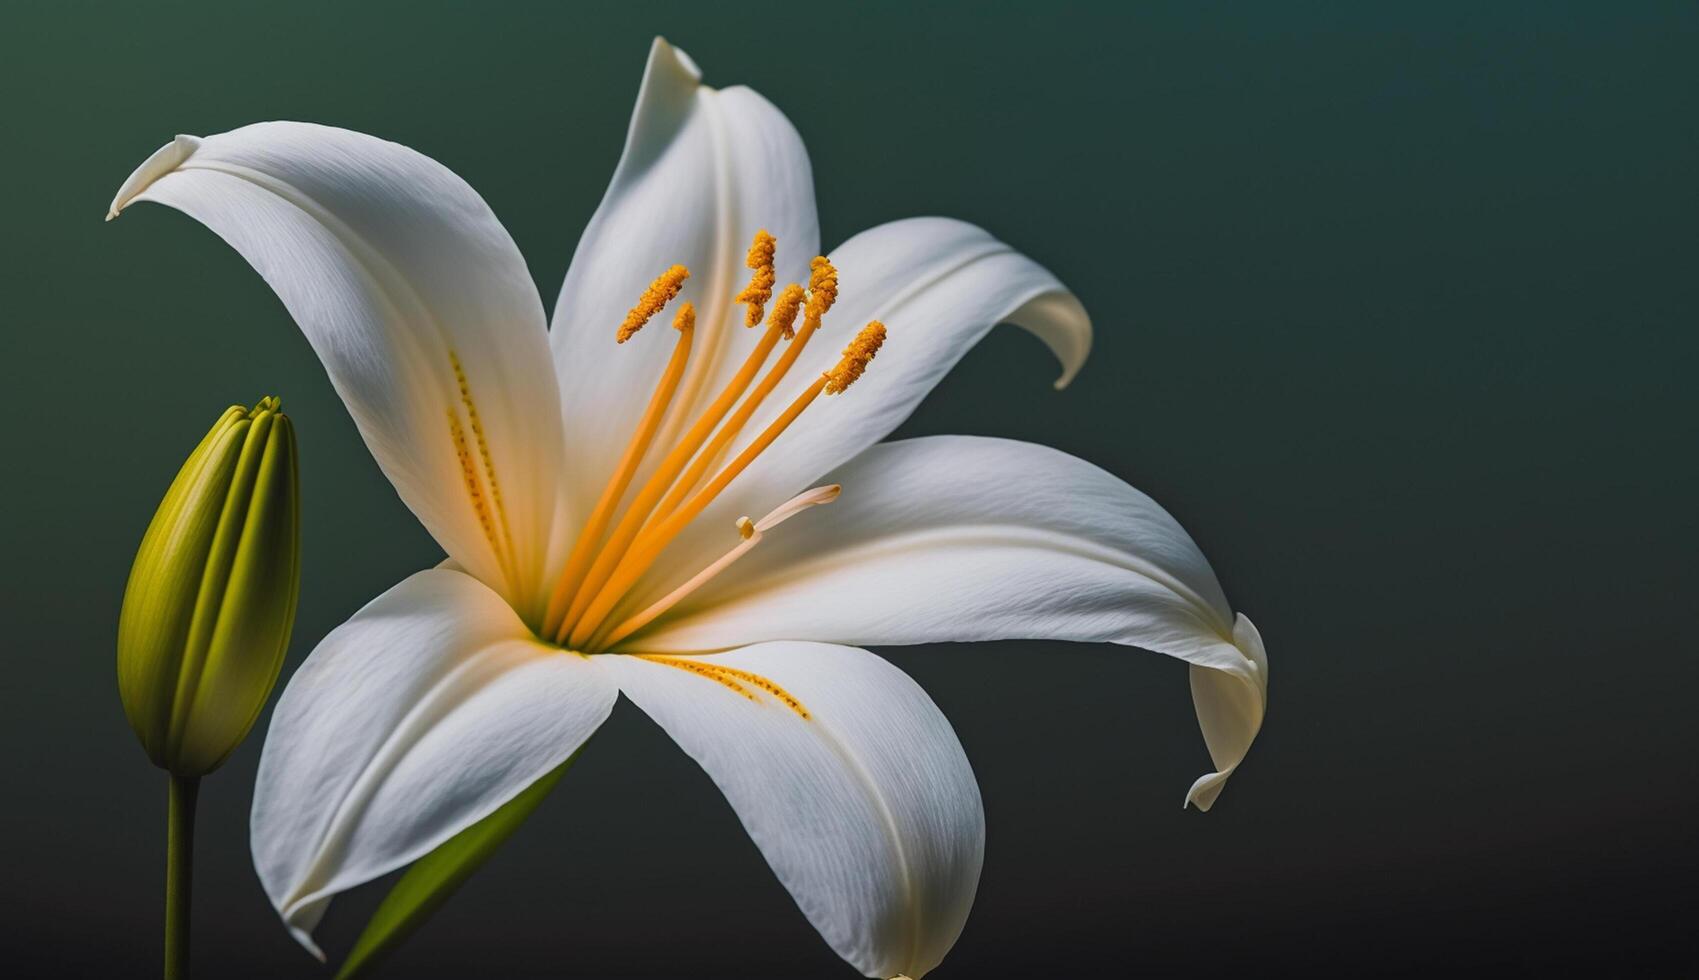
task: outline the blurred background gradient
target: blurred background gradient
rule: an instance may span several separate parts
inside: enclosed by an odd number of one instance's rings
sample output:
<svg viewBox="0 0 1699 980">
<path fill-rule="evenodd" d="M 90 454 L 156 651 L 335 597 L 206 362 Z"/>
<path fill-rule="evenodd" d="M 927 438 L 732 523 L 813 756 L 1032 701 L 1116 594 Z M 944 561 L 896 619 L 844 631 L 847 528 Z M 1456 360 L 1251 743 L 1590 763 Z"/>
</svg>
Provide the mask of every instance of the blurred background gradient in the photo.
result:
<svg viewBox="0 0 1699 980">
<path fill-rule="evenodd" d="M 1273 668 L 1267 728 L 1214 812 L 1181 811 L 1182 792 L 1208 766 L 1181 663 L 1132 650 L 1029 642 L 881 650 L 920 681 L 954 722 L 981 779 L 990 829 L 977 910 L 937 978 L 1307 971 L 1350 975 L 1532 967 L 1629 971 L 1695 961 L 1689 917 L 1695 807 L 1696 368 L 1699 280 L 1699 5 L 1671 4 L 454 4 L 412 3 L 8 3 L 0 16 L 0 119 L 4 124 L 4 563 L 0 570 L 7 893 L 0 956 L 12 976 L 157 976 L 165 785 L 128 732 L 114 688 L 114 633 L 123 583 L 145 523 L 184 456 L 224 405 L 278 393 L 299 429 L 304 502 L 304 592 L 287 672 L 355 608 L 440 554 L 379 473 L 307 346 L 260 278 L 210 232 L 158 206 L 101 223 L 113 190 L 166 139 L 280 117 L 336 124 L 398 140 L 443 161 L 480 191 L 516 237 L 548 302 L 617 158 L 651 36 L 662 33 L 696 57 L 711 84 L 751 84 L 791 116 L 811 149 L 826 244 L 895 217 L 937 212 L 978 223 L 1055 270 L 1094 314 L 1098 346 L 1073 388 L 1054 393 L 1049 355 L 1021 330 L 996 330 L 914 415 L 901 434 L 980 433 L 1042 441 L 1099 463 L 1157 498 L 1186 525 L 1268 642 Z M 707 778 L 634 708 L 625 704 L 536 817 L 390 965 L 395 977 L 850 977 L 780 888 Z M 249 865 L 245 826 L 262 729 L 203 787 L 196 892 L 195 968 L 204 977 L 322 977 L 277 922 Z M 372 886 L 336 903 L 321 934 L 335 961 L 385 889 Z"/>
</svg>

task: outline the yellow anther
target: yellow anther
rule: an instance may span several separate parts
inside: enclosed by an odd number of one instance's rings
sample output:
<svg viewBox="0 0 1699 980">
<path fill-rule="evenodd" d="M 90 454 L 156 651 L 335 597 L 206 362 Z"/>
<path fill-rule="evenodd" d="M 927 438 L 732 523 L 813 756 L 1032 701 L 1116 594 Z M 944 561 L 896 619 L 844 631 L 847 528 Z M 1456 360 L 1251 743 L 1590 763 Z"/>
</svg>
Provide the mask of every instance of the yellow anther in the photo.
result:
<svg viewBox="0 0 1699 980">
<path fill-rule="evenodd" d="M 811 270 L 808 301 L 805 313 L 805 323 L 817 327 L 823 317 L 836 301 L 839 284 L 837 270 L 825 256 L 817 256 L 811 262 Z"/>
<path fill-rule="evenodd" d="M 747 254 L 745 266 L 754 271 L 749 284 L 736 298 L 736 302 L 747 304 L 746 315 L 746 327 L 755 327 L 761 322 L 765 305 L 771 297 L 776 278 L 774 263 L 776 248 L 776 240 L 766 229 L 760 229 L 756 234 Z"/>
<path fill-rule="evenodd" d="M 690 273 L 684 265 L 674 265 L 657 277 L 645 291 L 635 306 L 629 311 L 616 336 L 616 342 L 622 344 L 644 326 L 652 317 L 678 294 Z"/>
<path fill-rule="evenodd" d="M 845 390 L 861 376 L 869 362 L 876 356 L 886 337 L 886 327 L 879 321 L 871 321 L 843 351 L 842 359 L 834 369 L 826 374 L 826 394 L 838 394 Z"/>
<path fill-rule="evenodd" d="M 747 540 L 754 536 L 756 529 L 754 522 L 749 519 L 746 515 L 738 519 L 736 526 L 741 538 Z"/>
<path fill-rule="evenodd" d="M 788 341 L 794 336 L 793 328 L 799 308 L 803 305 L 804 293 L 802 287 L 796 284 L 789 284 L 781 293 L 774 306 L 768 322 L 769 328 L 777 327 L 781 329 L 781 336 Z"/>
<path fill-rule="evenodd" d="M 687 332 L 693 329 L 695 322 L 695 310 L 692 303 L 687 301 L 682 304 L 675 317 L 673 327 L 680 332 Z"/>
</svg>

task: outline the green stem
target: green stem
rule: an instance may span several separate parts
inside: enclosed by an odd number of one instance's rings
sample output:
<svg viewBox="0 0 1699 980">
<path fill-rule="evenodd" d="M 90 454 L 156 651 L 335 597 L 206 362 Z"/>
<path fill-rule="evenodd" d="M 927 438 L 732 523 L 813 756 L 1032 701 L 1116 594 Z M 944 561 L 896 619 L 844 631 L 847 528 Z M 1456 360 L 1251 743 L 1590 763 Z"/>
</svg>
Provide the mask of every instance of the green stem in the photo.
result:
<svg viewBox="0 0 1699 980">
<path fill-rule="evenodd" d="M 165 906 L 164 980 L 187 980 L 189 974 L 190 920 L 194 821 L 199 777 L 184 777 L 172 774 L 169 781 L 167 863 Z"/>
</svg>

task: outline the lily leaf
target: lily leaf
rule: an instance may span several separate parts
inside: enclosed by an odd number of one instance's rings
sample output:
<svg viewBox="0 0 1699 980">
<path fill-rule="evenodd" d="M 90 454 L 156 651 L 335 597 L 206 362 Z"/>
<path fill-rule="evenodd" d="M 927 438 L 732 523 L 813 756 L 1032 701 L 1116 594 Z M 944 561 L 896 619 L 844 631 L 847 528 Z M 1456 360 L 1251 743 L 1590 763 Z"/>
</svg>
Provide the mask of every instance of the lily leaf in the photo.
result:
<svg viewBox="0 0 1699 980">
<path fill-rule="evenodd" d="M 350 980 L 364 976 L 435 913 L 472 874 L 510 837 L 552 790 L 578 756 L 577 752 L 488 816 L 465 829 L 414 863 L 393 887 L 373 915 L 337 974 L 335 980 Z"/>
</svg>

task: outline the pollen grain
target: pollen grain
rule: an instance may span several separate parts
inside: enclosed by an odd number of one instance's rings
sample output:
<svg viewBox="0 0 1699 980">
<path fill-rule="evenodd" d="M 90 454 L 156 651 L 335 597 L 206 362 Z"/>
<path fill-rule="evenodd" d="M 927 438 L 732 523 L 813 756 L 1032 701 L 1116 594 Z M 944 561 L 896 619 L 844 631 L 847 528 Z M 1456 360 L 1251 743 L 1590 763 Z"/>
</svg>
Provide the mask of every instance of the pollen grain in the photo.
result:
<svg viewBox="0 0 1699 980">
<path fill-rule="evenodd" d="M 775 266 L 776 240 L 766 229 L 761 229 L 756 234 L 748 251 L 745 264 L 752 272 L 751 280 L 742 292 L 736 297 L 735 302 L 746 304 L 745 325 L 752 328 L 761 323 L 765 305 L 771 297 L 776 278 Z"/>
<path fill-rule="evenodd" d="M 882 322 L 876 320 L 869 323 L 842 352 L 842 359 L 836 367 L 826 375 L 827 381 L 825 389 L 827 394 L 839 394 L 861 377 L 868 363 L 876 356 L 886 337 L 886 328 Z"/>
<path fill-rule="evenodd" d="M 641 329 L 653 316 L 677 295 L 690 274 L 684 265 L 673 265 L 654 280 L 627 314 L 616 335 L 616 343 L 623 344 Z"/>
</svg>

